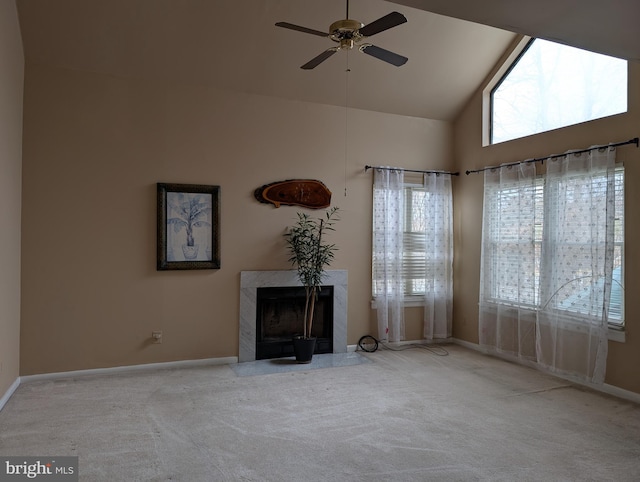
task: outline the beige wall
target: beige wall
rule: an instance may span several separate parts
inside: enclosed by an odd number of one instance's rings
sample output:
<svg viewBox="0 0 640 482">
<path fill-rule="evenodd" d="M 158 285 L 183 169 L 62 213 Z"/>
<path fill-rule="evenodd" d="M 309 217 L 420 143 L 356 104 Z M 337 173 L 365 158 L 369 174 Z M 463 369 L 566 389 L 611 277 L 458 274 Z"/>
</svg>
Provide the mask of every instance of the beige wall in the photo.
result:
<svg viewBox="0 0 640 482">
<path fill-rule="evenodd" d="M 17 13 L 14 0 L 0 2 L 0 195 L 0 399 L 19 376 L 20 316 L 20 252 L 21 182 L 23 77 L 24 67 L 23 52 Z"/>
<path fill-rule="evenodd" d="M 295 220 L 297 208 L 284 206 L 278 209 L 255 201 L 252 190 L 268 182 L 294 178 L 320 179 L 333 191 L 332 204 L 341 207 L 342 217 L 332 238 L 339 247 L 333 268 L 349 271 L 348 343 L 352 344 L 376 327 L 370 312 L 371 172 L 364 173 L 364 165 L 396 164 L 409 168 L 446 168 L 452 163 L 452 125 L 444 122 L 351 110 L 348 115 L 348 150 L 345 164 L 345 109 L 221 91 L 202 86 L 143 81 L 48 67 L 27 62 L 25 84 L 25 119 L 23 179 L 23 280 L 21 370 L 22 375 L 178 360 L 236 356 L 238 352 L 239 274 L 242 270 L 289 269 L 282 233 Z M 221 269 L 213 271 L 156 272 L 156 182 L 213 184 L 221 186 Z M 152 330 L 163 330 L 164 340 L 160 346 L 148 343 Z"/>
<path fill-rule="evenodd" d="M 478 91 L 456 121 L 454 127 L 454 148 L 455 168 L 463 171 L 557 153 L 598 144 L 627 140 L 640 135 L 640 63 L 629 63 L 629 108 L 627 113 L 482 148 L 482 91 Z M 478 306 L 483 188 L 483 174 L 464 175 L 454 186 L 455 246 L 454 287 L 454 337 L 474 343 L 478 343 Z M 640 242 L 640 225 L 636 221 L 636 208 L 640 203 L 640 150 L 631 145 L 618 149 L 618 160 L 625 160 L 626 190 L 626 241 L 625 260 L 626 306 L 626 343 L 610 342 L 606 382 L 624 389 L 640 393 L 640 378 L 637 374 L 640 363 L 640 299 L 634 295 L 640 288 L 640 257 L 636 248 Z"/>
</svg>

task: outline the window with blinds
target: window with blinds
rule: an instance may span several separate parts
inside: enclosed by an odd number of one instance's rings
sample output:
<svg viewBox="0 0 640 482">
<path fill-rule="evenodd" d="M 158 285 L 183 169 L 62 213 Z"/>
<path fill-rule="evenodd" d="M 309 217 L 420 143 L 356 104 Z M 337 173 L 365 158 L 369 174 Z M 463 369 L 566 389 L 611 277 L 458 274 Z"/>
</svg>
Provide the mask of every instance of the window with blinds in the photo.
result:
<svg viewBox="0 0 640 482">
<path fill-rule="evenodd" d="M 606 175 L 601 177 L 583 178 L 578 176 L 570 182 L 570 196 L 568 202 L 562 207 L 565 213 L 565 222 L 578 239 L 562 240 L 552 247 L 562 256 L 570 260 L 561 267 L 556 267 L 568 281 L 565 285 L 560 287 L 551 302 L 554 309 L 588 317 L 596 317 L 601 316 L 602 304 L 605 288 L 604 273 L 592 273 L 586 256 L 590 256 L 589 245 L 580 243 L 579 234 L 589 229 L 589 222 L 583 213 L 585 203 L 581 201 L 581 194 L 587 190 L 591 196 L 605 197 L 608 188 Z M 624 324 L 623 272 L 624 262 L 624 168 L 617 168 L 614 179 L 615 197 L 614 246 L 613 268 L 608 320 L 610 324 L 621 328 Z"/>
<path fill-rule="evenodd" d="M 487 205 L 485 222 L 490 228 L 489 238 L 491 243 L 485 246 L 486 255 L 491 259 L 489 266 L 489 281 L 491 301 L 523 306 L 535 307 L 539 304 L 538 296 L 543 217 L 543 180 L 540 178 L 525 184 L 516 182 L 502 184 L 485 193 L 485 201 Z M 526 230 L 521 228 L 527 226 Z"/>
<path fill-rule="evenodd" d="M 624 327 L 624 238 L 624 218 L 625 214 L 624 209 L 624 168 L 616 168 L 615 185 L 615 208 L 614 241 L 615 245 L 614 252 L 614 261 L 611 292 L 611 298 L 609 310 L 609 323 L 620 327 Z"/>
<path fill-rule="evenodd" d="M 490 242 L 484 246 L 485 254 L 491 260 L 486 266 L 484 275 L 490 287 L 489 298 L 485 301 L 535 309 L 540 307 L 540 260 L 543 247 L 544 223 L 544 200 L 545 180 L 541 177 L 532 182 L 520 183 L 516 182 L 499 185 L 485 192 L 485 224 L 490 230 L 489 236 Z M 553 308 L 559 311 L 587 316 L 598 316 L 604 290 L 604 277 L 585 271 L 577 271 L 569 266 L 566 276 L 568 283 L 552 297 Z M 614 261 L 609 312 L 609 325 L 620 328 L 624 327 L 624 167 L 618 167 L 615 173 Z M 580 202 L 580 190 L 588 189 L 591 195 L 600 191 L 604 196 L 607 188 L 605 175 L 600 179 L 578 180 L 574 188 L 573 201 L 562 207 L 565 210 L 575 210 L 576 223 L 580 222 L 579 211 L 585 207 Z M 577 238 L 558 243 L 547 248 L 563 251 L 567 258 L 575 259 L 588 251 L 588 245 L 580 243 L 579 230 L 576 226 Z M 596 302 L 599 294 L 600 305 Z M 567 212 L 568 219 L 571 213 Z"/>
<path fill-rule="evenodd" d="M 426 292 L 426 275 L 429 262 L 424 249 L 427 229 L 426 222 L 428 218 L 425 214 L 427 209 L 433 205 L 434 198 L 438 194 L 430 193 L 419 183 L 405 182 L 403 189 L 404 199 L 404 222 L 402 264 L 403 292 L 405 299 L 409 300 L 413 297 L 418 297 Z M 372 294 L 375 299 L 381 281 L 373 279 Z"/>
</svg>

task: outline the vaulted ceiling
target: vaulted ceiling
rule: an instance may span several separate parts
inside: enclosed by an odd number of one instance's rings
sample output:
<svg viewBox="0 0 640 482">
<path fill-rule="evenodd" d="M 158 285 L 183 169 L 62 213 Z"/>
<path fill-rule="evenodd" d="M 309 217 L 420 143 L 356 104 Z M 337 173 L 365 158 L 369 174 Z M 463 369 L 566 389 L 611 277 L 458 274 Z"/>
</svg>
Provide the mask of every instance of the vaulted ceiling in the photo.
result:
<svg viewBox="0 0 640 482">
<path fill-rule="evenodd" d="M 640 14 L 640 2 L 635 0 L 531 0 L 526 2 L 509 0 L 391 0 L 392 2 L 452 17 L 488 25 L 526 35 L 542 38 L 591 51 L 630 60 L 640 60 L 640 30 L 637 24 Z"/>
<path fill-rule="evenodd" d="M 407 23 L 370 37 L 372 43 L 410 58 L 403 67 L 395 67 L 356 50 L 340 52 L 313 70 L 301 70 L 300 66 L 334 44 L 330 39 L 276 27 L 275 22 L 284 21 L 327 32 L 330 24 L 346 17 L 346 0 L 17 0 L 26 61 L 120 76 L 210 85 L 220 88 L 265 95 L 421 117 L 452 120 L 514 37 L 513 33 L 379 0 L 350 0 L 350 17 L 367 24 L 396 9 L 407 17 Z"/>
<path fill-rule="evenodd" d="M 392 66 L 356 50 L 338 52 L 313 70 L 301 70 L 300 66 L 334 44 L 329 39 L 273 26 L 276 22 L 283 21 L 326 32 L 332 22 L 346 18 L 346 0 L 17 0 L 26 60 L 32 62 L 129 78 L 215 87 L 249 93 L 434 119 L 453 120 L 517 35 L 509 30 L 535 34 L 528 10 L 535 11 L 540 1 L 532 1 L 529 8 L 507 8 L 508 0 L 490 0 L 486 2 L 445 0 L 350 0 L 349 17 L 367 24 L 394 10 L 406 15 L 408 22 L 368 38 L 371 43 L 408 57 L 409 61 L 401 67 Z M 594 0 L 545 0 L 549 5 L 533 24 L 548 25 L 553 5 L 611 3 Z M 492 2 L 497 10 L 478 8 Z M 638 0 L 615 0 L 621 4 Z"/>
</svg>

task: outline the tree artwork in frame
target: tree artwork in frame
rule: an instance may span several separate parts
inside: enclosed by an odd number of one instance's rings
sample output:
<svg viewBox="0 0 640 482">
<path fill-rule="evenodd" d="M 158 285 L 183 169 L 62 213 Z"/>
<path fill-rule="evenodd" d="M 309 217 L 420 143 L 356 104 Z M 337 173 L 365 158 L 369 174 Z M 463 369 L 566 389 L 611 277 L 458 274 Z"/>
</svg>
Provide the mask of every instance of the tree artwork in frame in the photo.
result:
<svg viewBox="0 0 640 482">
<path fill-rule="evenodd" d="M 157 270 L 220 269 L 219 240 L 220 186 L 157 183 Z"/>
</svg>

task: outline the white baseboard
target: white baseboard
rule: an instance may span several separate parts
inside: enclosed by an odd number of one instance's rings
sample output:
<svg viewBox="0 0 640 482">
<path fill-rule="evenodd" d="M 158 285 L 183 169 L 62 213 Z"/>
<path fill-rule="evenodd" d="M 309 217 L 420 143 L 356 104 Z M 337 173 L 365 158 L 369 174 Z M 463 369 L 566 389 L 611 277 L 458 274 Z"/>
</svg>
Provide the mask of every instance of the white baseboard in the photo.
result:
<svg viewBox="0 0 640 482">
<path fill-rule="evenodd" d="M 640 394 L 630 391 L 621 388 L 616 386 L 607 384 L 603 384 L 600 388 L 595 387 L 591 387 L 613 396 L 631 401 L 640 404 Z"/>
<path fill-rule="evenodd" d="M 19 379 L 24 383 L 46 380 L 53 380 L 65 378 L 72 378 L 84 376 L 109 375 L 130 372 L 159 370 L 163 369 L 186 368 L 203 366 L 224 365 L 232 364 L 238 362 L 238 357 L 223 357 L 219 358 L 215 358 L 166 362 L 136 365 L 114 367 L 71 371 L 63 372 L 39 374 L 24 376 Z"/>
<path fill-rule="evenodd" d="M 629 391 L 616 386 L 607 384 L 597 385 L 567 377 L 564 377 L 557 374 L 548 372 L 534 363 L 521 363 L 521 364 L 551 375 L 594 390 L 600 392 L 633 402 L 640 404 L 640 393 Z M 486 354 L 494 356 L 495 354 L 477 344 L 454 338 L 452 340 L 455 344 Z M 514 358 L 506 356 L 497 356 L 500 358 L 513 362 L 520 363 L 520 361 Z"/>
<path fill-rule="evenodd" d="M 1 399 L 0 397 L 0 411 L 2 410 L 5 405 L 19 386 L 21 382 L 21 378 L 19 376 L 12 384 L 2 397 Z"/>
<path fill-rule="evenodd" d="M 394 346 L 413 345 L 425 345 L 444 344 L 451 343 L 453 339 L 449 338 L 444 338 L 440 339 L 434 339 L 428 340 L 424 339 L 412 340 L 406 340 L 395 342 L 380 342 L 388 345 Z"/>
<path fill-rule="evenodd" d="M 451 341 L 455 344 L 468 348 L 472 350 L 480 352 L 484 354 L 491 354 L 488 350 L 481 346 L 477 344 L 463 340 L 455 338 L 452 338 Z"/>
</svg>

